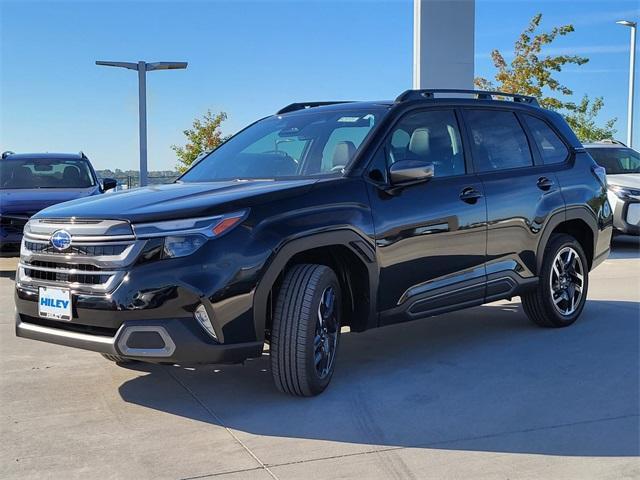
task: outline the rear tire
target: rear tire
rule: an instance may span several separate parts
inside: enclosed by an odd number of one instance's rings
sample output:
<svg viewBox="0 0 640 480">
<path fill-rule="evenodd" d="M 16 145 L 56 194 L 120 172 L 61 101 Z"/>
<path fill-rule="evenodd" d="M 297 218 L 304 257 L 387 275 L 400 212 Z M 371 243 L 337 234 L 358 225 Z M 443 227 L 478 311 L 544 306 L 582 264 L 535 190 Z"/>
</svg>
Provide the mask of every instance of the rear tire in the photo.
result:
<svg viewBox="0 0 640 480">
<path fill-rule="evenodd" d="M 270 355 L 272 375 L 277 388 L 282 392 L 297 396 L 313 396 L 322 392 L 328 385 L 333 374 L 340 335 L 341 305 L 341 294 L 339 282 L 334 272 L 328 266 L 311 264 L 301 264 L 293 267 L 286 273 L 277 298 L 271 333 Z"/>
<path fill-rule="evenodd" d="M 583 310 L 587 295 L 588 287 L 588 263 L 580 243 L 574 238 L 566 234 L 553 234 L 545 250 L 537 288 L 521 297 L 524 310 L 531 321 L 540 326 L 556 328 L 569 326 L 575 322 Z"/>
<path fill-rule="evenodd" d="M 130 359 L 122 357 L 117 355 L 101 353 L 102 357 L 108 360 L 117 364 L 127 364 L 135 362 L 135 360 Z"/>
</svg>

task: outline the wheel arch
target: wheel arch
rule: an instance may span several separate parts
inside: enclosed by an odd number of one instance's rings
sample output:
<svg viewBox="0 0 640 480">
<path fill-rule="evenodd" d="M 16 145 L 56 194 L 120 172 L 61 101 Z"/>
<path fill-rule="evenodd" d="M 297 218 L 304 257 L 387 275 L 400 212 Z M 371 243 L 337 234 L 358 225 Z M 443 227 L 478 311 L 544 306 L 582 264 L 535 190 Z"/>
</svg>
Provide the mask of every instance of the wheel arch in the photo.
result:
<svg viewBox="0 0 640 480">
<path fill-rule="evenodd" d="M 598 228 L 595 214 L 590 210 L 585 207 L 571 208 L 565 212 L 560 212 L 552 216 L 547 223 L 537 248 L 536 263 L 538 275 L 541 270 L 544 252 L 552 235 L 556 233 L 565 233 L 570 235 L 578 241 L 584 250 L 590 270 L 593 264 L 596 234 Z"/>
<path fill-rule="evenodd" d="M 342 294 L 349 302 L 351 316 L 346 324 L 351 326 L 353 331 L 360 331 L 377 326 L 376 308 L 377 288 L 377 266 L 374 247 L 361 235 L 349 228 L 334 231 L 311 234 L 288 241 L 276 249 L 257 285 L 253 303 L 253 315 L 257 338 L 264 339 L 265 331 L 269 325 L 273 291 L 277 289 L 283 275 L 291 265 L 301 263 L 317 263 L 330 266 L 335 272 L 346 291 Z"/>
</svg>

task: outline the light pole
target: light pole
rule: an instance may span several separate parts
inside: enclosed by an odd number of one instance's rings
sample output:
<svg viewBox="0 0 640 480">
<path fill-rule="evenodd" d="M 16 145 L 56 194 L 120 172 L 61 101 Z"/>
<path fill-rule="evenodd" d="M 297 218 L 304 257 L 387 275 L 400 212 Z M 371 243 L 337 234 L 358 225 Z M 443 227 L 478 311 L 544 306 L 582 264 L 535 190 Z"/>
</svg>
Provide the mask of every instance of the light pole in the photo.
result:
<svg viewBox="0 0 640 480">
<path fill-rule="evenodd" d="M 136 63 L 130 62 L 100 61 L 96 61 L 96 65 L 117 67 L 137 70 L 138 74 L 139 92 L 139 135 L 140 157 L 140 186 L 145 186 L 147 183 L 147 133 L 146 104 L 146 71 L 160 70 L 183 69 L 187 68 L 188 62 L 160 62 L 148 63 L 144 61 L 140 61 Z"/>
<path fill-rule="evenodd" d="M 633 115 L 634 93 L 635 67 L 635 51 L 637 22 L 623 20 L 615 23 L 632 28 L 631 29 L 630 52 L 630 61 L 628 103 L 628 117 L 627 146 L 632 147 L 633 135 Z"/>
</svg>

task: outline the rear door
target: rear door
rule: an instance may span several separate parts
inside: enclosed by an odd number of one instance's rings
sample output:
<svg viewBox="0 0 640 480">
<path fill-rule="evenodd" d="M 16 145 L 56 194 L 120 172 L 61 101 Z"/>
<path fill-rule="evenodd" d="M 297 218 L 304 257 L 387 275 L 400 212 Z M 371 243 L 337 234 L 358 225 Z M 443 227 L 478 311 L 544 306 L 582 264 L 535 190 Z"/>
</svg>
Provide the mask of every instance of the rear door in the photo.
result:
<svg viewBox="0 0 640 480">
<path fill-rule="evenodd" d="M 487 301 L 508 296 L 520 286 L 529 282 L 535 282 L 537 248 L 544 225 L 551 215 L 564 209 L 564 203 L 552 162 L 545 164 L 534 137 L 534 131 L 549 158 L 566 160 L 568 150 L 557 136 L 549 136 L 545 129 L 546 123 L 534 117 L 507 109 L 493 108 L 468 108 L 463 111 L 473 156 L 474 167 L 482 183 L 486 197 L 487 213 Z"/>
</svg>

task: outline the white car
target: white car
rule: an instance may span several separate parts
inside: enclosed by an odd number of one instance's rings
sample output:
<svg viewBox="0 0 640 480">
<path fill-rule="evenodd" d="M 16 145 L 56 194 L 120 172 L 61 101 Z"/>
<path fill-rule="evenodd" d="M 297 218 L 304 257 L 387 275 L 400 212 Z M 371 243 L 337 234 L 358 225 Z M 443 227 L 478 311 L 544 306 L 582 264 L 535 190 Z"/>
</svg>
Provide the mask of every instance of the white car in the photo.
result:
<svg viewBox="0 0 640 480">
<path fill-rule="evenodd" d="M 607 170 L 608 198 L 614 213 L 614 228 L 621 233 L 635 235 L 640 235 L 640 153 L 616 141 L 611 140 L 590 144 L 583 145 L 596 162 Z"/>
</svg>

